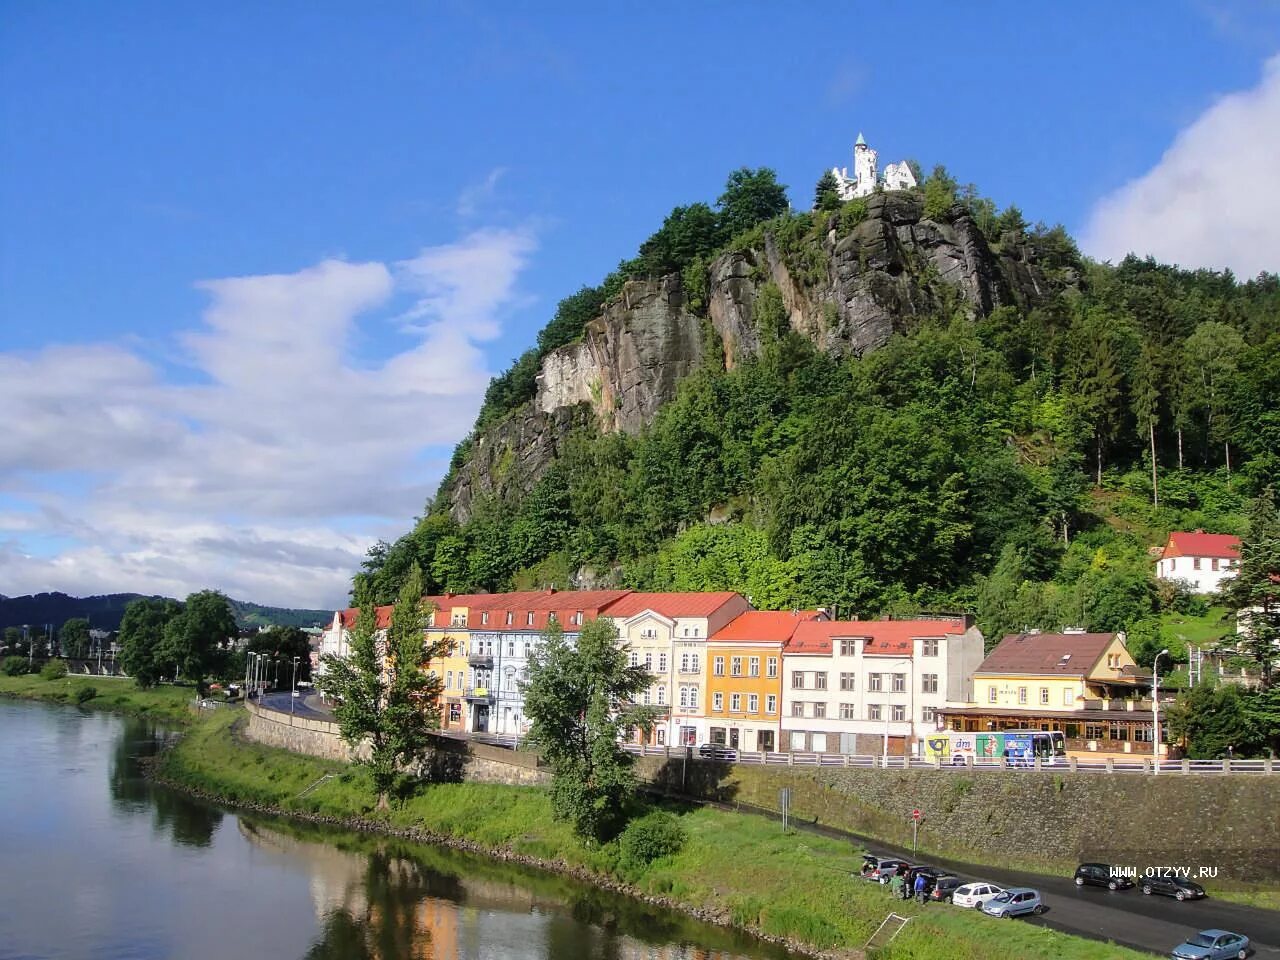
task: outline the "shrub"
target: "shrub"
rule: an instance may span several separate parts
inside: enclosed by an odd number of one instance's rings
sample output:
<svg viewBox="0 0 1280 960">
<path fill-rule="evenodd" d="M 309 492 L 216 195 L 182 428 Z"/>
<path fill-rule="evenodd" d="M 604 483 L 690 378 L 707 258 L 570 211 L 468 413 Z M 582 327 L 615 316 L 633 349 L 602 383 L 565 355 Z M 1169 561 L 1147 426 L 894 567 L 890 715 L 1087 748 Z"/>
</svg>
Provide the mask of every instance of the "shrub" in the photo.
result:
<svg viewBox="0 0 1280 960">
<path fill-rule="evenodd" d="M 671 855 L 679 851 L 686 841 L 686 833 L 675 817 L 665 812 L 654 812 L 631 822 L 620 835 L 619 842 L 623 862 L 629 866 L 641 866 L 646 865 L 661 857 Z"/>
<path fill-rule="evenodd" d="M 6 676 L 20 676 L 28 673 L 28 662 L 26 658 L 18 656 L 9 656 L 4 659 L 0 668 Z"/>
<path fill-rule="evenodd" d="M 68 671 L 65 661 L 58 659 L 51 659 L 44 664 L 40 671 L 41 678 L 47 680 L 54 680 L 62 678 L 66 676 Z"/>
<path fill-rule="evenodd" d="M 97 695 L 97 691 L 95 687 L 91 686 L 85 686 L 76 691 L 75 698 L 76 702 L 82 704 L 94 699 Z"/>
</svg>

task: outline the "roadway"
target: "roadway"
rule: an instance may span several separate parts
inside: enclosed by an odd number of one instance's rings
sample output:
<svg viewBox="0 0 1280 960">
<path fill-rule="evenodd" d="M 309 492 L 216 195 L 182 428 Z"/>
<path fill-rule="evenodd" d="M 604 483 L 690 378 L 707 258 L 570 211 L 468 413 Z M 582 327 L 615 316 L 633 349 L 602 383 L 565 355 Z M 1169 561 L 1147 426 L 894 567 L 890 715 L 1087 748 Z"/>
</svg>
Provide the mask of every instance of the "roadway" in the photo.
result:
<svg viewBox="0 0 1280 960">
<path fill-rule="evenodd" d="M 333 721 L 332 711 L 320 703 L 319 694 L 310 694 L 293 698 L 288 690 L 268 693 L 254 700 L 262 708 L 287 714 L 292 712 L 296 716 L 314 720 Z"/>
</svg>

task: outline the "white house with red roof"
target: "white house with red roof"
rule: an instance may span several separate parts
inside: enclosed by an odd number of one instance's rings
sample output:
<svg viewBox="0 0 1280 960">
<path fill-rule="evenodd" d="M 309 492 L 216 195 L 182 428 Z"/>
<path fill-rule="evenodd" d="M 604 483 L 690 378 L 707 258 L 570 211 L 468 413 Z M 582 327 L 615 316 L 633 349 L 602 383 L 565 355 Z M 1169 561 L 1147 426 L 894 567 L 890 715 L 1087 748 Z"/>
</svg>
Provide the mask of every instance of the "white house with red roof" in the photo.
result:
<svg viewBox="0 0 1280 960">
<path fill-rule="evenodd" d="M 1171 532 L 1157 562 L 1157 576 L 1162 579 L 1187 582 L 1195 593 L 1215 593 L 1221 591 L 1224 581 L 1235 576 L 1240 560 L 1240 539 L 1234 535 L 1212 534 L 1197 530 L 1193 532 Z"/>
<path fill-rule="evenodd" d="M 943 706 L 968 703 L 972 695 L 972 677 L 984 658 L 983 636 L 968 617 L 908 620 L 800 622 L 783 649 L 783 687 L 782 750 L 853 754 L 918 754 L 923 737 L 937 729 L 937 713 Z"/>
</svg>

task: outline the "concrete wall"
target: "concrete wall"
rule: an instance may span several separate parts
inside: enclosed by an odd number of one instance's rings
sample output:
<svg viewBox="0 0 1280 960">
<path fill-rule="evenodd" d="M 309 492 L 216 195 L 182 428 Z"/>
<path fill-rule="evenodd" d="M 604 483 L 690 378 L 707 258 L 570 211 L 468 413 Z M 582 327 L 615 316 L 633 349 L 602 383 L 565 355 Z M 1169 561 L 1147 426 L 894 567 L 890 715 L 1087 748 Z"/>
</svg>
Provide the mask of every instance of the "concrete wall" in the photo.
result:
<svg viewBox="0 0 1280 960">
<path fill-rule="evenodd" d="M 1280 776 L 1172 775 L 1168 776 L 1079 774 L 1026 771 L 951 771 L 765 766 L 690 760 L 686 769 L 679 759 L 641 757 L 639 769 L 643 777 L 678 793 L 682 782 L 690 795 L 778 811 L 780 789 L 791 789 L 791 816 L 875 837 L 911 848 L 911 810 L 921 809 L 920 846 L 947 857 L 1059 867 L 1083 860 L 1111 861 L 1139 866 L 1218 867 L 1221 877 L 1262 881 L 1280 877 Z"/>
<path fill-rule="evenodd" d="M 434 754 L 427 763 L 428 774 L 438 780 L 495 783 L 510 785 L 542 785 L 550 782 L 550 775 L 536 755 L 477 743 L 469 743 L 446 737 L 436 737 Z M 352 759 L 352 750 L 340 737 L 337 723 L 304 718 L 264 709 L 253 703 L 246 703 L 250 719 L 244 735 L 262 744 L 335 761 L 348 762 Z"/>
</svg>

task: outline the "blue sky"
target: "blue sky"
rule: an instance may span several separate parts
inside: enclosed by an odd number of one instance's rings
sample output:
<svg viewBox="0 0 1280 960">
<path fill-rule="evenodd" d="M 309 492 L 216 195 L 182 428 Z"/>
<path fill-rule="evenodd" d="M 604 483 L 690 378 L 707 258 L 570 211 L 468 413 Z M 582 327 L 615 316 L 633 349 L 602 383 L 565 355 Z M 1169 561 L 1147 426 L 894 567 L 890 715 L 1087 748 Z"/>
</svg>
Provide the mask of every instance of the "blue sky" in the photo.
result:
<svg viewBox="0 0 1280 960">
<path fill-rule="evenodd" d="M 1231 177 L 1278 169 L 1280 4 L 1156 3 L 843 5 L 740 3 L 222 3 L 0 3 L 0 399 L 24 427 L 0 439 L 0 592 L 154 590 L 178 594 L 210 584 L 259 602 L 333 606 L 369 540 L 402 532 L 433 490 L 450 447 L 469 430 L 486 379 L 529 345 L 560 297 L 599 280 L 681 203 L 715 199 L 728 172 L 741 165 L 775 167 L 797 206 L 807 206 L 822 169 L 850 163 L 852 139 L 862 130 L 885 162 L 908 157 L 947 169 L 1033 220 L 1064 223 L 1099 258 L 1136 248 L 1190 265 L 1275 270 L 1277 190 L 1232 209 Z"/>
</svg>

